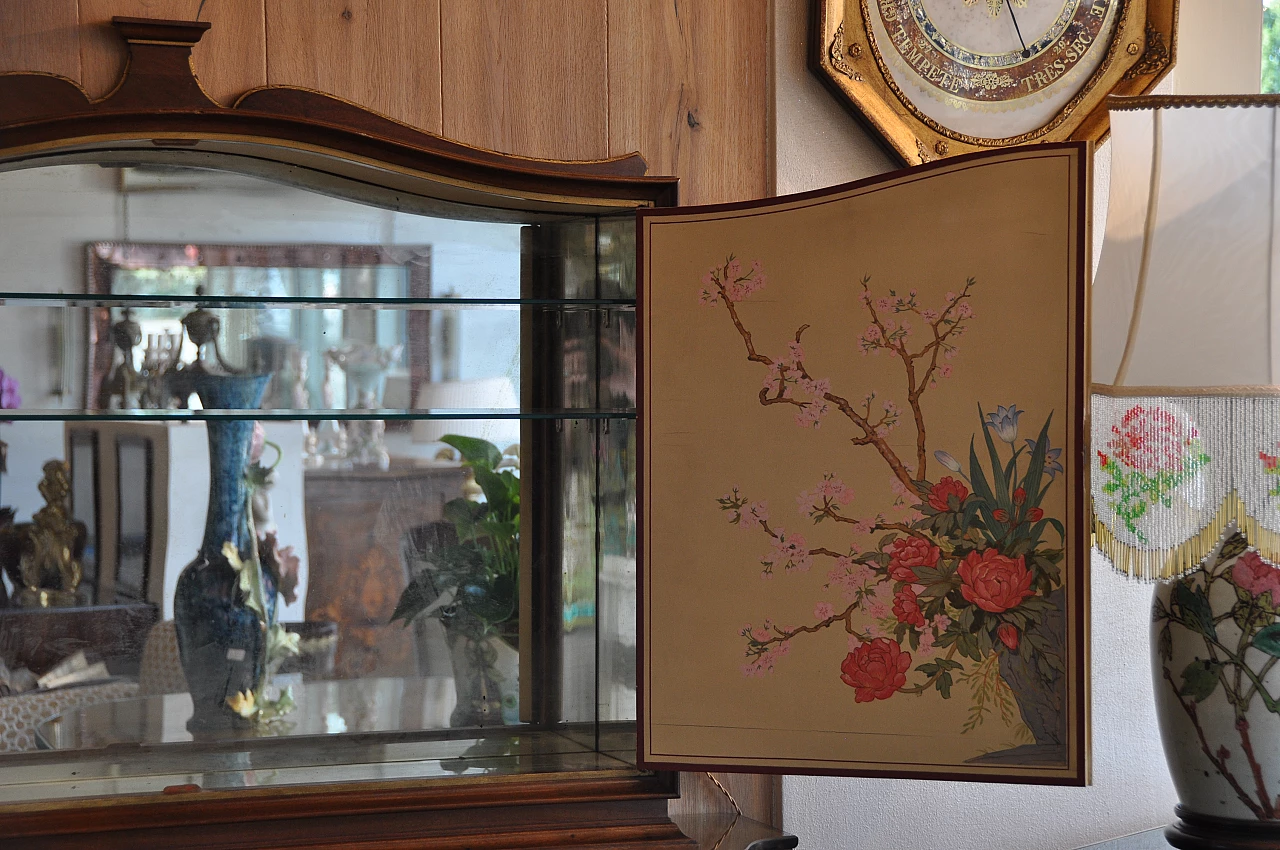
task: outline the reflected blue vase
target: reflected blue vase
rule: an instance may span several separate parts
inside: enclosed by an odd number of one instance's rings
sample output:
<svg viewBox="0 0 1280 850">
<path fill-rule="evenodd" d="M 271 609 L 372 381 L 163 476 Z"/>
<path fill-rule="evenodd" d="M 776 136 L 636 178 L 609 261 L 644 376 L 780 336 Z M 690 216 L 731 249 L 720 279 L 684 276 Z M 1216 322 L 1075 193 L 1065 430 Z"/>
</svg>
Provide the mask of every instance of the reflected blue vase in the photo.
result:
<svg viewBox="0 0 1280 850">
<path fill-rule="evenodd" d="M 252 554 L 247 512 L 248 489 L 244 478 L 254 426 L 253 420 L 207 421 L 210 470 L 209 503 L 203 540 L 198 556 L 180 573 L 175 594 L 175 623 L 180 657 L 195 709 L 187 729 L 194 734 L 213 734 L 249 725 L 226 704 L 230 696 L 257 688 L 265 662 L 266 632 L 256 614 L 245 605 L 236 573 L 223 554 L 224 543 L 231 542 L 244 560 Z M 270 376 L 218 375 L 199 373 L 184 376 L 206 409 L 258 409 Z M 264 591 L 270 621 L 275 619 L 276 592 L 270 576 L 264 572 Z"/>
</svg>

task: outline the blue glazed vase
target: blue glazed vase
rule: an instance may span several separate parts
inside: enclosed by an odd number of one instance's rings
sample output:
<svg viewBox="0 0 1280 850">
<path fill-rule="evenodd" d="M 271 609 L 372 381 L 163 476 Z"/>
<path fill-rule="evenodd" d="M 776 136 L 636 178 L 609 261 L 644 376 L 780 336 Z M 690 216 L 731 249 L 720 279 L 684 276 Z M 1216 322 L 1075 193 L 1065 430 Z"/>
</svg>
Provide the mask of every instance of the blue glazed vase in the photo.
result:
<svg viewBox="0 0 1280 850">
<path fill-rule="evenodd" d="M 244 560 L 252 555 L 245 474 L 254 425 L 252 420 L 208 421 L 207 426 L 210 468 L 209 503 L 200 554 L 180 573 L 175 596 L 175 621 L 180 657 L 195 709 L 188 731 L 207 734 L 244 727 L 249 723 L 230 708 L 226 700 L 237 693 L 256 689 L 265 664 L 266 627 L 245 604 L 236 573 L 223 554 L 224 543 L 231 542 Z M 205 409 L 256 409 L 261 402 L 270 375 L 246 376 L 199 373 L 186 376 Z M 269 574 L 263 573 L 264 590 L 269 622 L 275 618 L 276 590 Z"/>
</svg>

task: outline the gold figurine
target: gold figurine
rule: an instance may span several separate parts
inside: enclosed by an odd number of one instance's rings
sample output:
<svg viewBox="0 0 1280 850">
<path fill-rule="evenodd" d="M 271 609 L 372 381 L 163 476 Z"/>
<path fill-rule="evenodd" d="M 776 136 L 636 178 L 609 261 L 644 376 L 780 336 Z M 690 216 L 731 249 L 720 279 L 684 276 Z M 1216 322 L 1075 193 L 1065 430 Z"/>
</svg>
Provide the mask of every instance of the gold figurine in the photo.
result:
<svg viewBox="0 0 1280 850">
<path fill-rule="evenodd" d="M 0 528 L 0 563 L 18 588 L 12 599 L 19 607 L 61 607 L 78 605 L 81 601 L 77 590 L 82 577 L 81 556 L 87 536 L 85 524 L 73 520 L 70 515 L 70 481 L 68 465 L 64 461 L 50 460 L 44 464 L 39 490 L 47 504 L 33 515 L 33 521 Z"/>
</svg>

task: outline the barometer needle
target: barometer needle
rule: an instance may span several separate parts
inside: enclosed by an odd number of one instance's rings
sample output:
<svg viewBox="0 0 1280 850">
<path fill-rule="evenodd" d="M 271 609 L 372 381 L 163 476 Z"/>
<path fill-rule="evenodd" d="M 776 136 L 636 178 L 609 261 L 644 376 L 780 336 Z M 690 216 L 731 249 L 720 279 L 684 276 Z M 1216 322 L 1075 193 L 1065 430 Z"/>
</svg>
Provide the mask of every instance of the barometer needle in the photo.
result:
<svg viewBox="0 0 1280 850">
<path fill-rule="evenodd" d="M 1029 58 L 1030 52 L 1026 46 L 1016 19 L 1011 0 L 1005 0 L 1007 6 L 1010 12 L 1011 17 L 1022 48 L 1022 54 L 1023 58 Z"/>
</svg>

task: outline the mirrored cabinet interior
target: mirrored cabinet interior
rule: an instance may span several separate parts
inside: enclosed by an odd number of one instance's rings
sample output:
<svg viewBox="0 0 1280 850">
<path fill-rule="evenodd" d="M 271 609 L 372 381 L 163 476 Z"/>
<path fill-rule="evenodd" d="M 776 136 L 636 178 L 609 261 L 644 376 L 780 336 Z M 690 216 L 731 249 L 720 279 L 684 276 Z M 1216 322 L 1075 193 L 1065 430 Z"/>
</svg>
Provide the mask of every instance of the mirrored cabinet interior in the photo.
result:
<svg viewBox="0 0 1280 850">
<path fill-rule="evenodd" d="M 188 840 L 195 822 L 271 840 L 324 813 L 328 842 L 431 832 L 551 834 L 574 828 L 584 846 L 693 847 L 666 818 L 676 776 L 636 769 L 636 208 L 675 203 L 675 179 L 646 177 L 639 156 L 588 164 L 515 160 L 444 141 L 312 92 L 260 90 L 229 109 L 209 102 L 194 84 L 186 56 L 207 25 L 120 19 L 115 26 L 132 50 L 131 70 L 113 96 L 95 103 L 53 76 L 0 76 L 0 358 L 4 471 L 0 478 L 0 809 L 16 835 L 90 834 L 102 846 Z M 451 813 L 429 827 L 419 817 L 426 808 Z"/>
</svg>

